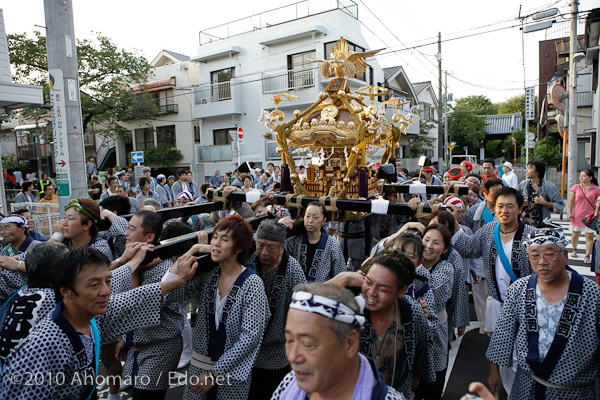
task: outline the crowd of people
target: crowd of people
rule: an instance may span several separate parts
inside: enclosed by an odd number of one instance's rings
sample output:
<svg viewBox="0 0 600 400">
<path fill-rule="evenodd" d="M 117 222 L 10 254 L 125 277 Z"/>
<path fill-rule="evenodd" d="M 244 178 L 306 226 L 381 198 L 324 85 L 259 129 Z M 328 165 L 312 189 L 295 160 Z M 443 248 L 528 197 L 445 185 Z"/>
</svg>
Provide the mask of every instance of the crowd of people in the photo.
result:
<svg viewBox="0 0 600 400">
<path fill-rule="evenodd" d="M 507 181 L 496 177 L 494 160 L 483 161 L 483 176 L 473 173 L 473 165 L 464 164 L 458 181 L 470 187 L 467 195 L 394 194 L 387 199 L 406 203 L 416 210 L 422 202 L 439 201 L 443 206 L 422 222 L 392 215 L 378 215 L 368 230 L 376 240 L 370 254 L 355 268 L 345 259 L 340 225 L 318 200 L 291 212 L 265 195 L 252 204 L 237 200 L 228 209 L 163 220 L 157 210 L 211 201 L 216 188 L 227 194 L 236 191 L 276 191 L 282 177 L 279 168 L 270 163 L 266 172 L 243 162 L 232 175 L 216 173 L 198 187 L 189 170 L 178 170 L 176 176 L 154 175 L 149 167 L 135 183 L 126 168 L 109 176 L 104 187 L 97 180 L 97 171 L 89 167 L 90 198 L 71 199 L 48 241 L 32 229 L 30 211 L 25 207 L 1 220 L 0 281 L 0 399 L 94 399 L 99 378 L 109 386 L 108 400 L 120 399 L 121 388 L 131 386 L 134 399 L 164 399 L 170 384 L 185 383 L 183 399 L 442 399 L 452 343 L 470 325 L 468 292 L 472 292 L 479 333 L 492 337 L 485 355 L 490 363 L 488 389 L 477 383 L 468 388 L 488 400 L 501 393 L 513 399 L 597 399 L 600 352 L 600 243 L 594 241 L 585 248 L 599 281 L 588 280 L 568 266 L 568 243 L 560 229 L 551 226 L 548 217 L 567 207 L 553 184 L 545 179 L 545 163 L 533 160 L 527 168 L 527 177 L 515 186 L 511 166 L 503 165 Z M 567 209 L 574 228 L 586 217 L 585 228 L 597 233 L 600 192 L 590 170 L 584 170 Z M 190 248 L 177 248 L 176 255 L 166 259 L 152 257 L 152 248 L 160 242 L 195 232 L 199 242 Z M 418 176 L 428 185 L 443 184 L 428 159 Z M 271 214 L 253 230 L 247 218 Z M 53 185 L 45 185 L 43 199 L 55 197 Z M 30 186 L 22 183 L 24 204 L 30 201 Z M 408 171 L 400 170 L 398 182 L 412 180 Z M 98 374 L 99 363 L 105 365 L 106 376 Z M 212 228 L 210 241 L 205 229 Z"/>
</svg>

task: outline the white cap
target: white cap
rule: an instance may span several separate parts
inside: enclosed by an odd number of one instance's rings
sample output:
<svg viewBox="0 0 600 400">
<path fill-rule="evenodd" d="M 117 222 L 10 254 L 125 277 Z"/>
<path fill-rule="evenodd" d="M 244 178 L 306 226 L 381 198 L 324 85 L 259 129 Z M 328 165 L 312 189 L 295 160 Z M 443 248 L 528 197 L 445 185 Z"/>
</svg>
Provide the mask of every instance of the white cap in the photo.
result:
<svg viewBox="0 0 600 400">
<path fill-rule="evenodd" d="M 511 170 L 513 170 L 513 166 L 512 163 L 511 163 L 507 161 L 503 163 L 503 166 L 505 166 Z"/>
</svg>

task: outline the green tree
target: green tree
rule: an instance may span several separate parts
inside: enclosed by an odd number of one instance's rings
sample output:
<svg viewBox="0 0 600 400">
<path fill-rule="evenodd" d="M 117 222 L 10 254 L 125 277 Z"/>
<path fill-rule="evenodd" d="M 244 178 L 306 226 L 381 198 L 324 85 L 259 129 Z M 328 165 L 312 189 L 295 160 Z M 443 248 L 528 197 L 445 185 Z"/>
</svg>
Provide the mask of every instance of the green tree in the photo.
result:
<svg viewBox="0 0 600 400">
<path fill-rule="evenodd" d="M 471 151 L 471 155 L 478 148 L 480 147 L 480 141 L 485 138 L 485 118 L 468 111 L 464 111 L 457 107 L 452 114 L 450 114 L 448 122 L 448 131 L 452 141 L 456 142 L 455 148 L 461 149 L 465 146 L 468 146 Z"/>
<path fill-rule="evenodd" d="M 501 103 L 497 103 L 498 110 L 498 114 L 507 114 L 521 112 L 523 115 L 525 107 L 525 95 L 521 94 L 510 98 Z"/>
<path fill-rule="evenodd" d="M 537 159 L 545 161 L 547 165 L 559 165 L 562 161 L 562 143 L 557 137 L 553 136 L 548 136 L 548 146 L 546 146 L 546 137 L 538 141 L 535 146 L 532 159 Z"/>
<path fill-rule="evenodd" d="M 472 95 L 457 99 L 456 102 L 455 109 L 458 110 L 471 112 L 477 115 L 483 116 L 491 114 L 498 114 L 498 106 L 491 101 L 490 99 L 483 95 Z"/>
<path fill-rule="evenodd" d="M 78 40 L 77 47 L 83 128 L 84 134 L 94 126 L 97 134 L 110 137 L 122 137 L 130 134 L 116 122 L 123 119 L 133 117 L 128 113 L 135 109 L 135 115 L 143 118 L 157 114 L 157 104 L 147 92 L 135 93 L 130 90 L 132 84 L 147 82 L 151 67 L 145 58 L 137 53 L 118 48 L 111 40 L 100 33 L 96 33 L 93 40 L 86 39 Z M 35 31 L 32 39 L 25 34 L 9 34 L 8 40 L 11 64 L 13 68 L 13 76 L 18 83 L 43 85 L 45 102 L 49 104 L 48 83 L 48 72 L 46 39 L 40 32 Z"/>
</svg>

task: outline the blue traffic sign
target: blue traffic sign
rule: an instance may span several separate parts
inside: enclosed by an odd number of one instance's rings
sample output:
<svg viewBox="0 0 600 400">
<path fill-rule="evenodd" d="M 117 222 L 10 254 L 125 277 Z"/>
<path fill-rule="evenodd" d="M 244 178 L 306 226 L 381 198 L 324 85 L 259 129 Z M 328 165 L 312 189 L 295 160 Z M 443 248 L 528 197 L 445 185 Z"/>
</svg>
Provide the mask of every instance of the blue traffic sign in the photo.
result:
<svg viewBox="0 0 600 400">
<path fill-rule="evenodd" d="M 465 152 L 468 151 L 468 146 L 464 146 L 463 149 Z"/>
<path fill-rule="evenodd" d="M 143 163 L 144 161 L 144 153 L 143 151 L 139 151 L 137 152 L 132 152 L 131 155 L 131 161 L 134 163 Z"/>
</svg>

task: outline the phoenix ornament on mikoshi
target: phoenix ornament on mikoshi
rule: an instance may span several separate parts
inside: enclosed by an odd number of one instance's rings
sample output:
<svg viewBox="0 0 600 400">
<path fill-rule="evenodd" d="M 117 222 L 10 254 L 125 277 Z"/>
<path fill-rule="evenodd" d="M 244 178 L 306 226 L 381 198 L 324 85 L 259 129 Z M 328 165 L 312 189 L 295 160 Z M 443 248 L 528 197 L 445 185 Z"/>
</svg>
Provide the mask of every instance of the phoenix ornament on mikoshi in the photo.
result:
<svg viewBox="0 0 600 400">
<path fill-rule="evenodd" d="M 373 56 L 383 49 L 364 52 L 358 52 L 350 51 L 348 43 L 343 37 L 338 40 L 332 52 L 327 60 L 321 59 L 311 60 L 315 62 L 320 62 L 319 72 L 323 78 L 330 78 L 332 74 L 332 68 L 337 78 L 351 77 L 360 75 L 365 72 L 366 67 L 370 65 L 363 59 Z"/>
</svg>

